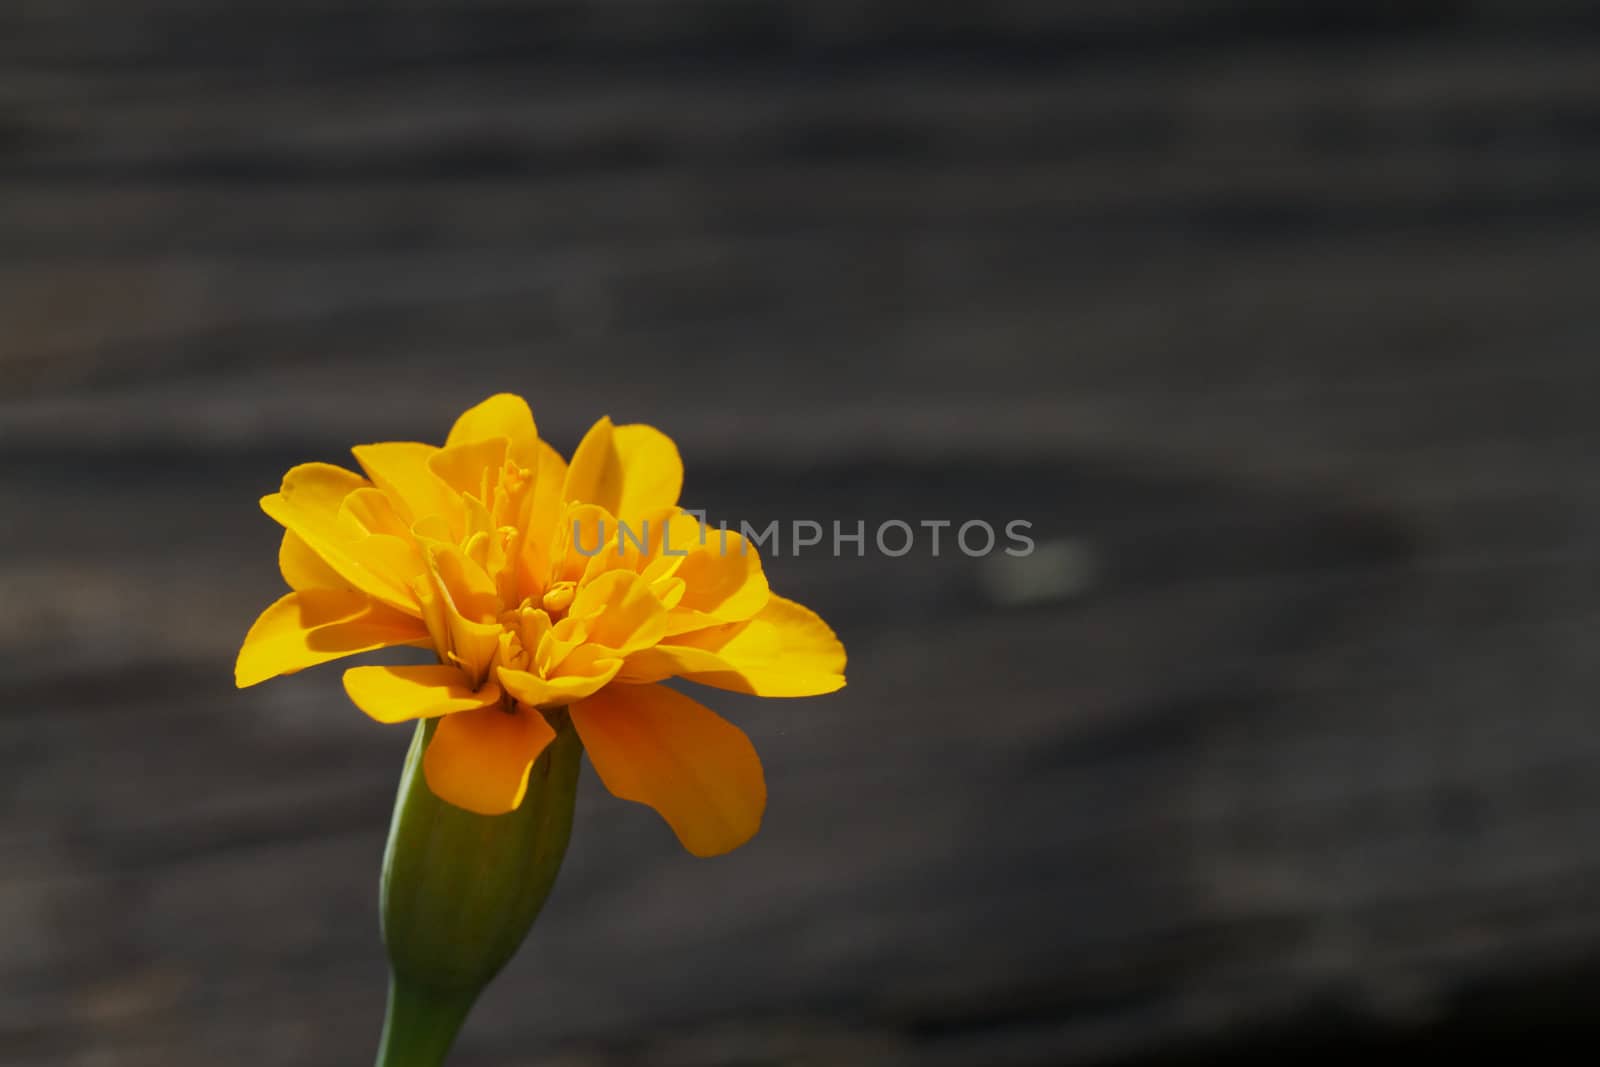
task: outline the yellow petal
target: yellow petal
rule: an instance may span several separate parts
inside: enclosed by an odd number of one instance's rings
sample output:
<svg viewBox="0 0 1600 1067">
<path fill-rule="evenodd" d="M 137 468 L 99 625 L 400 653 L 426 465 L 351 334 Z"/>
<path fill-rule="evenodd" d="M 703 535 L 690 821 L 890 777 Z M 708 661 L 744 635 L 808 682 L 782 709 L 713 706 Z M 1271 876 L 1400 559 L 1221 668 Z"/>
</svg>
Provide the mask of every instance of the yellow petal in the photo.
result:
<svg viewBox="0 0 1600 1067">
<path fill-rule="evenodd" d="M 551 446 L 541 441 L 538 448 L 539 459 L 533 490 L 527 502 L 527 516 L 522 525 L 520 542 L 516 554 L 517 569 L 516 584 L 522 595 L 535 596 L 542 592 L 554 561 L 553 554 L 564 510 L 564 485 L 567 474 L 567 464 Z"/>
<path fill-rule="evenodd" d="M 563 496 L 566 501 L 596 504 L 614 515 L 621 496 L 623 470 L 613 442 L 614 427 L 609 417 L 602 417 L 588 431 L 574 452 L 567 471 Z"/>
<path fill-rule="evenodd" d="M 457 419 L 446 440 L 446 448 L 496 438 L 505 438 L 509 443 L 509 454 L 514 461 L 525 468 L 533 469 L 538 461 L 537 451 L 538 437 L 534 419 L 526 400 L 513 394 L 503 393 L 491 397 L 466 411 Z"/>
<path fill-rule="evenodd" d="M 668 642 L 630 654 L 619 679 L 626 682 L 658 681 L 676 675 L 701 684 L 765 697 L 792 697 L 818 695 L 837 690 L 844 685 L 845 650 L 834 633 L 814 612 L 792 601 L 774 596 L 757 616 L 744 623 L 727 624 L 673 637 Z"/>
<path fill-rule="evenodd" d="M 563 493 L 569 466 L 559 453 L 546 442 L 540 441 L 537 449 L 538 463 L 534 470 L 536 474 L 536 483 L 529 514 L 529 529 L 538 533 L 539 537 L 548 537 L 549 532 L 559 520 L 565 499 Z"/>
<path fill-rule="evenodd" d="M 681 561 L 673 576 L 685 582 L 685 589 L 669 623 L 669 633 L 679 633 L 727 622 L 743 621 L 758 614 L 770 600 L 770 590 L 757 553 L 738 532 L 719 528 L 706 530 L 706 545 L 694 547 Z"/>
<path fill-rule="evenodd" d="M 587 637 L 587 623 L 569 617 L 556 622 L 547 632 L 541 635 L 533 660 L 538 672 L 543 677 L 551 677 L 559 674 L 566 659 L 582 646 Z M 591 675 L 597 672 L 599 666 L 591 661 L 576 667 L 567 673 Z"/>
<path fill-rule="evenodd" d="M 437 607 L 449 638 L 450 657 L 474 680 L 484 680 L 499 647 L 498 605 L 494 581 L 457 547 L 442 544 L 428 546 L 428 557 Z"/>
<path fill-rule="evenodd" d="M 623 469 L 623 493 L 614 513 L 631 521 L 655 510 L 676 506 L 681 492 L 684 474 L 682 461 L 676 444 L 665 434 L 650 425 L 630 424 L 615 427 L 612 439 Z"/>
<path fill-rule="evenodd" d="M 492 503 L 492 488 L 497 483 L 508 445 L 504 438 L 492 438 L 447 447 L 434 454 L 428 461 L 429 469 L 442 481 L 458 494 L 470 494 L 482 504 Z"/>
<path fill-rule="evenodd" d="M 602 418 L 589 430 L 575 452 L 567 473 L 564 494 L 565 500 L 599 505 L 623 521 L 636 522 L 651 512 L 677 504 L 683 477 L 682 461 L 674 443 L 662 432 L 646 425 L 613 426 L 609 418 Z"/>
<path fill-rule="evenodd" d="M 369 535 L 382 535 L 397 538 L 403 541 L 409 538 L 409 524 L 397 510 L 391 498 L 377 487 L 365 487 L 353 491 L 344 498 L 337 521 L 352 541 L 358 541 Z"/>
<path fill-rule="evenodd" d="M 514 811 L 523 800 L 531 766 L 556 734 L 538 711 L 519 707 L 509 712 L 497 706 L 449 715 L 439 722 L 424 754 L 423 769 L 430 790 L 448 803 L 479 814 L 496 815 Z"/>
<path fill-rule="evenodd" d="M 340 510 L 346 496 L 370 484 L 354 473 L 328 464 L 314 463 L 294 467 L 285 475 L 280 492 L 264 497 L 260 503 L 266 513 L 296 535 L 348 584 L 405 613 L 416 615 L 419 610 L 405 574 L 401 573 L 415 553 L 408 544 L 392 537 L 374 536 L 352 541 L 350 530 L 340 522 Z"/>
<path fill-rule="evenodd" d="M 554 539 L 550 545 L 552 568 L 548 578 L 551 585 L 563 582 L 576 582 L 587 575 L 596 560 L 620 560 L 617 552 L 619 523 L 608 511 L 598 505 L 570 503 L 564 506 L 561 522 L 554 532 Z"/>
<path fill-rule="evenodd" d="M 602 532 L 594 530 L 587 520 L 580 531 L 568 531 L 569 538 L 574 533 L 580 533 L 584 550 L 588 551 L 598 544 L 600 550 L 584 559 L 579 584 L 590 582 L 608 570 L 623 570 L 639 573 L 652 563 L 651 554 L 660 542 L 662 529 L 675 509 L 660 509 L 644 517 L 624 522 L 614 519 L 603 509 L 593 505 L 573 505 L 569 507 L 568 522 L 589 515 L 606 516 L 606 523 Z M 669 569 L 676 569 L 679 558 L 661 561 Z M 569 553 L 567 574 L 576 562 Z"/>
<path fill-rule="evenodd" d="M 263 612 L 246 635 L 235 665 L 236 686 L 243 688 L 282 674 L 291 674 L 311 666 L 349 655 L 399 645 L 429 645 L 427 631 L 418 620 L 376 603 L 363 592 L 337 589 L 306 589 L 286 594 Z"/>
<path fill-rule="evenodd" d="M 671 573 L 690 552 L 715 544 L 716 531 L 704 523 L 696 516 L 674 507 L 657 510 L 648 516 L 650 567 L 658 574 Z"/>
<path fill-rule="evenodd" d="M 300 512 L 319 521 L 333 522 L 345 497 L 356 490 L 368 487 L 370 482 L 354 472 L 328 463 L 305 463 L 293 467 L 285 474 L 280 492 L 292 506 Z"/>
<path fill-rule="evenodd" d="M 441 587 L 449 596 L 450 603 L 463 617 L 475 622 L 494 622 L 499 611 L 495 583 L 477 562 L 468 557 L 460 548 L 446 544 L 428 545 L 428 559 L 432 570 Z"/>
<path fill-rule="evenodd" d="M 279 557 L 280 572 L 291 589 L 297 590 L 320 589 L 348 590 L 350 586 L 339 574 L 330 567 L 297 535 L 286 529 L 280 546 Z"/>
<path fill-rule="evenodd" d="M 422 620 L 429 633 L 435 648 L 443 659 L 452 648 L 451 613 L 440 592 L 434 576 L 430 572 L 413 579 L 412 586 L 418 601 Z"/>
<path fill-rule="evenodd" d="M 751 742 L 741 730 L 690 698 L 665 687 L 613 685 L 571 707 L 572 720 L 600 778 L 615 796 L 650 805 L 669 823 L 686 849 L 698 856 L 712 856 L 732 850 L 747 841 L 759 829 L 767 798 L 762 766 Z"/>
<path fill-rule="evenodd" d="M 654 645 L 665 635 L 666 611 L 652 593 L 649 584 L 639 574 L 622 570 L 611 570 L 578 589 L 567 617 L 585 622 L 588 643 L 599 645 L 623 655 Z"/>
<path fill-rule="evenodd" d="M 674 626 L 674 619 L 683 617 L 682 613 L 673 612 L 682 598 L 687 585 L 682 580 L 673 576 L 652 579 L 647 578 L 653 593 L 662 604 L 669 611 L 667 635 L 684 632 L 691 629 L 700 629 L 701 625 L 691 626 Z M 697 614 L 696 621 L 709 625 L 715 624 L 716 620 L 703 621 Z"/>
<path fill-rule="evenodd" d="M 546 634 L 552 630 L 553 623 L 548 613 L 540 608 L 526 607 L 518 611 L 516 633 L 525 657 L 513 666 L 520 667 L 533 661 L 533 657 L 538 651 Z"/>
<path fill-rule="evenodd" d="M 394 502 L 398 511 L 411 523 L 433 516 L 442 516 L 451 523 L 459 519 L 460 505 L 456 495 L 429 469 L 428 460 L 440 450 L 434 446 L 417 442 L 387 442 L 357 446 L 352 451 L 371 481 Z"/>
<path fill-rule="evenodd" d="M 501 686 L 520 702 L 531 707 L 560 707 L 597 692 L 615 677 L 623 663 L 620 659 L 610 658 L 593 663 L 593 673 L 585 674 L 574 673 L 547 679 L 529 671 L 517 670 L 502 666 L 496 671 Z"/>
<path fill-rule="evenodd" d="M 491 681 L 475 691 L 459 668 L 445 665 L 418 665 L 414 666 L 372 666 L 352 668 L 344 673 L 344 687 L 351 700 L 364 712 L 379 722 L 393 723 L 423 718 L 431 718 L 498 704 L 501 698 L 500 688 Z"/>
</svg>

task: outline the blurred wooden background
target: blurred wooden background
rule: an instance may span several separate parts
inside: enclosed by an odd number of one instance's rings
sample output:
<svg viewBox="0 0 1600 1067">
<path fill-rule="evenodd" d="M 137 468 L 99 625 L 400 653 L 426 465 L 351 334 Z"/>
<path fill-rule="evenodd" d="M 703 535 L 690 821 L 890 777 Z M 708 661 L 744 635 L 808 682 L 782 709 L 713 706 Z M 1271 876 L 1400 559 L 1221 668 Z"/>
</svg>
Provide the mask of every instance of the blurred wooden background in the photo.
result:
<svg viewBox="0 0 1600 1067">
<path fill-rule="evenodd" d="M 500 388 L 523 392 L 563 450 L 598 413 L 658 423 L 683 444 L 694 501 L 734 518 L 1028 518 L 1048 549 L 1020 571 L 961 557 L 771 559 L 773 582 L 833 620 L 852 652 L 851 687 L 835 697 L 776 705 L 712 698 L 752 732 L 768 766 L 772 806 L 756 843 L 716 863 L 692 861 L 650 812 L 610 798 L 589 775 L 570 863 L 530 944 L 469 1023 L 458 1064 L 1038 1064 L 1483 1046 L 1532 1026 L 1591 1044 L 1600 955 L 1600 737 L 1594 645 L 1600 612 L 1600 303 L 1600 12 L 1582 0 L 1280 4 L 1202 0 L 1012 0 L 943 6 L 880 0 L 432 2 L 10 0 L 0 17 L 0 808 L 0 1063 L 34 1066 L 369 1063 L 383 1004 L 375 876 L 405 732 L 373 726 L 344 702 L 332 667 L 236 694 L 229 673 L 239 637 L 276 590 L 274 527 L 253 506 L 287 466 L 366 439 L 441 436 L 455 411 Z"/>
</svg>

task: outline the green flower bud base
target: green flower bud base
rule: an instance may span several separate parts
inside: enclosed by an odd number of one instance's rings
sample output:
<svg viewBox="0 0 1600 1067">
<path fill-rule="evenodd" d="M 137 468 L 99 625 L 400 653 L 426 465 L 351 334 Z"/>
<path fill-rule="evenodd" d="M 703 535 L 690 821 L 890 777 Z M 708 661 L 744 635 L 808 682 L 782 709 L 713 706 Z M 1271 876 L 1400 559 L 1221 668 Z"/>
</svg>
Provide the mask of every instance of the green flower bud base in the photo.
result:
<svg viewBox="0 0 1600 1067">
<path fill-rule="evenodd" d="M 376 1067 L 440 1067 L 477 996 L 517 951 L 555 882 L 570 836 L 582 746 L 563 709 L 546 714 L 558 734 L 531 768 L 526 796 L 516 812 L 488 817 L 451 806 L 431 793 L 423 776 L 422 756 L 437 723 L 428 721 L 418 725 L 403 772 L 383 868 L 381 898 L 383 931 L 391 966 L 389 1005 Z"/>
</svg>

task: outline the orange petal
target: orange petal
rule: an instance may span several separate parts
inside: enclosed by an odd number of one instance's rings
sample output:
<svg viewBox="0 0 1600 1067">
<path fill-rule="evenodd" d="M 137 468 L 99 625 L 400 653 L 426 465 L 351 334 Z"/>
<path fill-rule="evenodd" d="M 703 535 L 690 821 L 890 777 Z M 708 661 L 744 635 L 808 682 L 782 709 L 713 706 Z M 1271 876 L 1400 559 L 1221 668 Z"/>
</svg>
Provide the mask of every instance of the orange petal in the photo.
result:
<svg viewBox="0 0 1600 1067">
<path fill-rule="evenodd" d="M 572 720 L 599 776 L 614 795 L 651 806 L 669 823 L 686 849 L 698 856 L 712 856 L 732 850 L 747 841 L 759 828 L 766 803 L 766 788 L 760 760 L 744 732 L 689 697 L 663 686 L 611 686 L 571 707 Z"/>
<path fill-rule="evenodd" d="M 433 665 L 356 667 L 345 672 L 343 680 L 347 695 L 361 710 L 379 722 L 393 723 L 425 718 L 432 718 L 499 704 L 502 691 L 491 681 L 475 691 L 462 671 L 455 666 Z"/>
<path fill-rule="evenodd" d="M 377 603 L 364 593 L 346 589 L 306 589 L 286 594 L 263 612 L 246 635 L 235 668 L 236 685 L 241 688 L 349 655 L 399 645 L 426 645 L 431 643 L 421 622 Z"/>
<path fill-rule="evenodd" d="M 481 815 L 499 815 L 515 810 L 524 798 L 531 766 L 556 734 L 538 711 L 520 707 L 508 712 L 498 705 L 451 715 L 440 720 L 424 754 L 423 767 L 428 786 L 441 800 Z"/>
</svg>

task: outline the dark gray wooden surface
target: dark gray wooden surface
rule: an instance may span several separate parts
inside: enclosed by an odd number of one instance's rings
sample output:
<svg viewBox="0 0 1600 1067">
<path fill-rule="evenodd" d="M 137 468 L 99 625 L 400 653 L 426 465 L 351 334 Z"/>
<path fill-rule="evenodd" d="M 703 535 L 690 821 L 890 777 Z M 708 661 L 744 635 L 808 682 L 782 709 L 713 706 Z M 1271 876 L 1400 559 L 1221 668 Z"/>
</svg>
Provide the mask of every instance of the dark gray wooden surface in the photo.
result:
<svg viewBox="0 0 1600 1067">
<path fill-rule="evenodd" d="M 656 422 L 683 444 L 694 501 L 749 519 L 1028 518 L 1060 564 L 1009 573 L 953 557 L 772 559 L 773 581 L 834 621 L 852 653 L 849 689 L 813 702 L 714 700 L 757 738 L 772 786 L 768 823 L 753 845 L 716 863 L 691 860 L 655 818 L 586 780 L 571 861 L 530 944 L 470 1022 L 459 1064 L 1030 1064 L 1349 1047 L 1329 1041 L 1460 1041 L 1587 1023 L 1600 956 L 1600 744 L 1594 640 L 1599 617 L 1600 17 L 1578 0 L 1392 5 L 1008 0 L 943 8 L 878 0 L 391 4 L 12 1 L 0 14 L 0 719 L 0 1063 L 36 1066 L 366 1063 L 383 1007 L 374 882 L 405 731 L 376 727 L 344 703 L 333 668 L 236 694 L 230 661 L 246 625 L 275 592 L 274 528 L 253 506 L 286 466 L 368 439 L 441 436 L 454 411 L 499 388 L 522 391 L 563 449 L 600 413 Z M 1018 581 L 1045 596 L 1018 606 L 1003 594 Z"/>
</svg>

